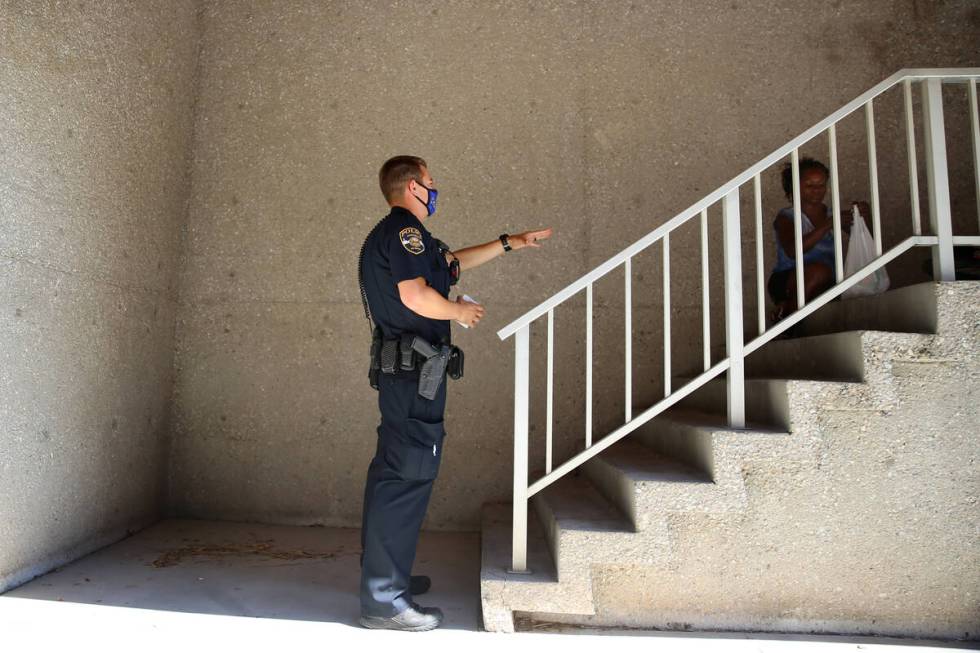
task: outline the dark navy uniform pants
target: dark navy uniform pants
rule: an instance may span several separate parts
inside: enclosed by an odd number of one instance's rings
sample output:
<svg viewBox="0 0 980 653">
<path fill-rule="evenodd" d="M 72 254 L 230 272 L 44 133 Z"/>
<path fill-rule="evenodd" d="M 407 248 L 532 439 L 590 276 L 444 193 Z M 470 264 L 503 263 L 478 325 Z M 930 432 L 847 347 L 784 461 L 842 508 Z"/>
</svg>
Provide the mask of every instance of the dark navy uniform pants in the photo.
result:
<svg viewBox="0 0 980 653">
<path fill-rule="evenodd" d="M 410 607 L 412 599 L 408 589 L 419 533 L 442 457 L 443 440 L 445 435 L 443 418 L 446 399 L 446 379 L 442 384 L 435 398 L 431 401 L 418 396 L 418 375 L 410 376 L 380 374 L 379 379 L 379 406 L 381 414 L 376 453 L 368 469 L 362 517 L 362 572 L 360 588 L 361 614 L 369 616 L 393 616 Z"/>
</svg>

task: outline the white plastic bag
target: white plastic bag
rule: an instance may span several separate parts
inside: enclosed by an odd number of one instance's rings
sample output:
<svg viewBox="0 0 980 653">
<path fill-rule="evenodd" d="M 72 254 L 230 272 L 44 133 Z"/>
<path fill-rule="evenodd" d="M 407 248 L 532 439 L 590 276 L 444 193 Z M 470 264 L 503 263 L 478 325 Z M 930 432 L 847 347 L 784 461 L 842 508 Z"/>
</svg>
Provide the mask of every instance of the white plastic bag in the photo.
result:
<svg viewBox="0 0 980 653">
<path fill-rule="evenodd" d="M 850 234 L 850 239 L 844 265 L 845 278 L 849 277 L 862 268 L 874 261 L 876 257 L 874 241 L 865 223 L 856 206 L 852 210 L 853 222 Z M 845 298 L 867 296 L 881 293 L 888 289 L 890 282 L 887 272 L 883 266 L 847 290 L 841 295 Z"/>
</svg>

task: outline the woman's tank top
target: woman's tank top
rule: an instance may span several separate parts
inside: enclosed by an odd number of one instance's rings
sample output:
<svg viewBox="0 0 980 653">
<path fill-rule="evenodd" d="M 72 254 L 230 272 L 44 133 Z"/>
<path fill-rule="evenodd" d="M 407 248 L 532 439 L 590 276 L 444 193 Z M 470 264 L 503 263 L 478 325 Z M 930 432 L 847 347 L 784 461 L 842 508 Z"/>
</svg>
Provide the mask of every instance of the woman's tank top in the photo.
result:
<svg viewBox="0 0 980 653">
<path fill-rule="evenodd" d="M 804 263 L 819 262 L 826 264 L 833 269 L 835 263 L 834 248 L 834 236 L 832 228 L 809 250 L 804 253 Z M 795 260 L 786 254 L 780 242 L 777 234 L 775 239 L 777 251 L 777 260 L 774 272 L 789 270 L 795 269 Z M 775 231 L 776 222 L 781 219 L 788 219 L 791 223 L 794 219 L 794 207 L 786 207 L 781 209 L 773 225 Z M 801 222 L 802 232 L 804 236 L 809 233 L 815 228 L 805 213 L 801 211 Z M 829 206 L 827 210 L 828 217 L 831 212 Z"/>
</svg>

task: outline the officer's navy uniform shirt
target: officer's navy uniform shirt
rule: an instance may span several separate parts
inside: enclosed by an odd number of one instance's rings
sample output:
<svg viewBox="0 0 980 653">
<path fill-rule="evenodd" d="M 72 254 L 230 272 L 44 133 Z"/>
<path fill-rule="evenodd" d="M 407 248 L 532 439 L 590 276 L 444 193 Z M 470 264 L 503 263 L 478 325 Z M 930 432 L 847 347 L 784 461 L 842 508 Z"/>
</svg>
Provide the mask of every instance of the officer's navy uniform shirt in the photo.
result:
<svg viewBox="0 0 980 653">
<path fill-rule="evenodd" d="M 380 326 L 386 338 L 393 338 L 408 333 L 420 336 L 433 344 L 450 344 L 450 325 L 448 320 L 438 320 L 424 317 L 412 311 L 402 303 L 397 286 L 398 282 L 423 277 L 427 284 L 448 299 L 450 284 L 450 272 L 444 254 L 440 253 L 430 233 L 409 210 L 394 206 L 390 212 L 369 235 L 364 247 L 363 276 L 369 306 L 376 324 Z"/>
</svg>

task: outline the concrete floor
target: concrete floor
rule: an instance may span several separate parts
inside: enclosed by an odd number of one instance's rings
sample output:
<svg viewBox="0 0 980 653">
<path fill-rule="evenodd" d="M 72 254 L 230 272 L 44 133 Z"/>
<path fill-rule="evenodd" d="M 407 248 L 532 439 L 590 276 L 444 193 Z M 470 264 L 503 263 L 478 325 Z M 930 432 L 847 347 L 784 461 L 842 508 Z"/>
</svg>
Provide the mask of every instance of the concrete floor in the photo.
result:
<svg viewBox="0 0 980 653">
<path fill-rule="evenodd" d="M 167 519 L 133 536 L 8 592 L 3 598 L 38 599 L 61 602 L 205 614 L 325 622 L 355 626 L 359 615 L 358 591 L 360 542 L 358 529 L 298 527 Z M 440 606 L 446 615 L 445 629 L 478 630 L 480 610 L 478 533 L 425 533 L 419 543 L 415 572 L 432 576 L 433 590 L 418 599 L 421 604 Z"/>
<path fill-rule="evenodd" d="M 781 637 L 755 638 L 736 636 L 574 630 L 503 635 L 480 632 L 479 535 L 474 533 L 426 533 L 421 537 L 415 572 L 431 575 L 434 589 L 419 602 L 441 607 L 447 615 L 444 627 L 430 633 L 414 634 L 368 631 L 358 627 L 359 531 L 350 529 L 308 528 L 178 520 L 168 520 L 0 596 L 0 650 L 28 650 L 171 651 L 176 647 L 192 651 L 217 650 L 236 651 L 350 647 L 368 651 L 387 644 L 474 650 L 534 650 L 557 644 L 567 651 L 594 650 L 599 646 L 615 646 L 618 651 L 657 651 L 738 653 L 747 652 L 900 651 L 918 643 Z M 917 652 L 948 647 L 921 645 Z"/>
</svg>

